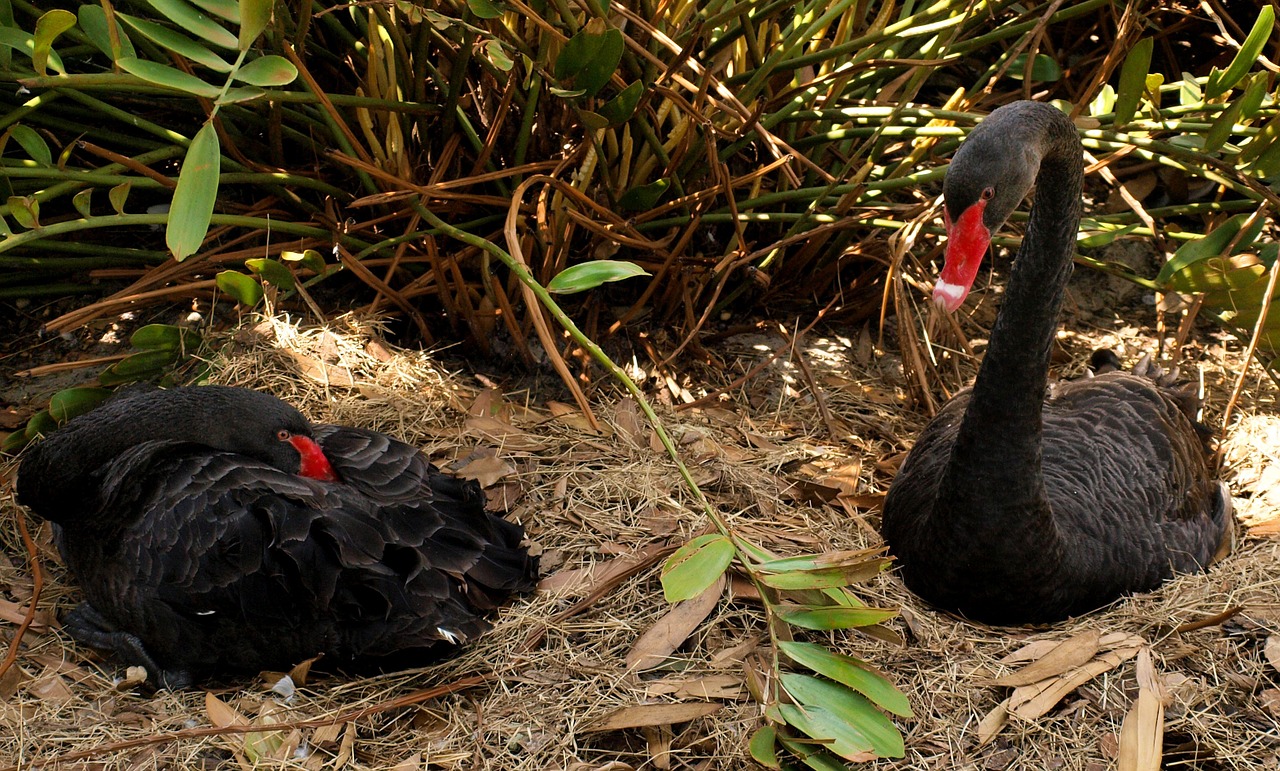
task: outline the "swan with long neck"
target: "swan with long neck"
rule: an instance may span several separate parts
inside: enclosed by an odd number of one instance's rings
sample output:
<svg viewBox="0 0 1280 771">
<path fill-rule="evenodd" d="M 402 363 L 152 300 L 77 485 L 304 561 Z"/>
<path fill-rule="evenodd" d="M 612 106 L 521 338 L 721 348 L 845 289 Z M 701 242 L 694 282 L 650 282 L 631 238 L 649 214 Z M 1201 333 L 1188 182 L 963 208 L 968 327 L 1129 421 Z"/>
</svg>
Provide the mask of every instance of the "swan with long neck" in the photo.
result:
<svg viewBox="0 0 1280 771">
<path fill-rule="evenodd" d="M 933 299 L 943 310 L 956 311 L 968 293 L 992 236 L 1035 185 L 1035 202 L 975 384 L 949 401 L 923 431 L 895 479 L 884 505 L 882 531 L 899 563 L 906 586 L 934 605 L 991 623 L 1047 622 L 1095 609 L 1125 594 L 1152 589 L 1175 573 L 1201 571 L 1209 562 L 1229 525 L 1230 497 L 1210 472 L 1203 443 L 1192 417 L 1182 411 L 1187 399 L 1144 377 L 1120 371 L 1049 387 L 1047 372 L 1058 316 L 1070 274 L 1081 208 L 1082 152 L 1076 128 L 1064 114 L 1050 105 L 1021 101 L 996 109 L 974 130 L 954 156 L 943 186 L 949 245 Z"/>
</svg>

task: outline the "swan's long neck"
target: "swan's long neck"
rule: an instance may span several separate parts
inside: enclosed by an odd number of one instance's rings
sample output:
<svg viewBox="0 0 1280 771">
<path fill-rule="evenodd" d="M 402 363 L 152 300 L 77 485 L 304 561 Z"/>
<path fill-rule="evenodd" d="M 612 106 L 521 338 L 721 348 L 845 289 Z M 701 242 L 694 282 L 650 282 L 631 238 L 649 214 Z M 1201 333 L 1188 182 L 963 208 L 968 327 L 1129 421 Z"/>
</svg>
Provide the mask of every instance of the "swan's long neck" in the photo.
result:
<svg viewBox="0 0 1280 771">
<path fill-rule="evenodd" d="M 1047 541 L 1056 536 L 1044 489 L 1041 458 L 1042 408 L 1046 393 L 1050 353 L 1057 327 L 1057 319 L 1070 275 L 1081 208 L 1082 160 L 1074 129 L 1065 121 L 1044 126 L 1042 161 L 1036 179 L 1035 199 L 1023 243 L 1013 266 L 1002 303 L 955 444 L 938 500 L 949 501 L 951 525 L 958 527 L 999 528 L 1014 524 L 1039 530 Z"/>
</svg>

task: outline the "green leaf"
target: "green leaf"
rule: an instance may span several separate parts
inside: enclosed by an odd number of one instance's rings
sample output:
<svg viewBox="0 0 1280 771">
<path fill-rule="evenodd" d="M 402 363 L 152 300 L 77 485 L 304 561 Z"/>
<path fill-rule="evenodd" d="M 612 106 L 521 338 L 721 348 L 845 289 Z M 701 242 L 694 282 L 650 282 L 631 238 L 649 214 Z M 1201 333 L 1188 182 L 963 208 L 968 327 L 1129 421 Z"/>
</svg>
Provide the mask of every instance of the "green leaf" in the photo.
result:
<svg viewBox="0 0 1280 771">
<path fill-rule="evenodd" d="M 37 131 L 30 127 L 22 124 L 11 126 L 9 131 L 10 135 L 27 153 L 39 165 L 47 167 L 52 166 L 53 162 L 51 151 L 43 138 Z"/>
<path fill-rule="evenodd" d="M 486 54 L 495 67 L 504 72 L 510 72 L 514 66 L 514 62 L 506 52 L 505 48 L 501 42 L 495 39 L 491 39 L 484 43 L 484 47 Z"/>
<path fill-rule="evenodd" d="M 557 79 L 567 81 L 567 85 L 587 96 L 592 96 L 608 83 L 620 62 L 625 43 L 621 32 L 613 28 L 605 28 L 604 20 L 594 18 L 566 43 L 555 63 L 554 72 Z"/>
<path fill-rule="evenodd" d="M 1055 82 L 1061 79 L 1062 73 L 1061 68 L 1055 60 L 1044 54 L 1036 54 L 1032 61 L 1031 72 L 1031 81 L 1036 82 Z M 1026 60 L 1026 54 L 1019 54 L 1014 60 L 1007 72 L 1013 79 L 1022 80 L 1025 76 Z"/>
<path fill-rule="evenodd" d="M 782 606 L 777 609 L 778 616 L 789 624 L 809 629 L 822 630 L 845 629 L 871 625 L 879 623 L 897 615 L 898 610 L 875 608 L 804 606 Z"/>
<path fill-rule="evenodd" d="M 25 430 L 15 430 L 7 435 L 0 444 L 0 453 L 9 454 L 15 454 L 28 444 L 29 440 Z"/>
<path fill-rule="evenodd" d="M 76 210 L 83 218 L 87 219 L 91 217 L 91 199 L 94 188 L 87 188 L 78 192 L 73 196 L 72 201 L 73 205 Z"/>
<path fill-rule="evenodd" d="M 880 559 L 866 565 L 773 573 L 764 573 L 759 577 L 766 585 L 784 590 L 818 589 L 847 586 L 865 581 L 883 571 L 891 562 L 887 559 Z"/>
<path fill-rule="evenodd" d="M 1229 104 L 1226 109 L 1222 111 L 1214 121 L 1204 139 L 1204 151 L 1214 153 L 1218 152 L 1230 137 L 1244 107 L 1244 98 L 1242 97 Z"/>
<path fill-rule="evenodd" d="M 831 651 L 814 643 L 780 640 L 778 644 L 779 650 L 794 661 L 832 680 L 850 687 L 862 694 L 883 709 L 903 717 L 912 717 L 913 713 L 906 697 L 886 677 L 858 659 Z"/>
<path fill-rule="evenodd" d="M 245 87 L 235 87 L 227 89 L 225 94 L 216 100 L 216 104 L 220 105 L 233 104 L 252 100 L 260 98 L 265 94 L 264 90 L 256 86 L 247 86 Z"/>
<path fill-rule="evenodd" d="M 32 61 L 33 68 L 39 75 L 46 75 L 48 64 L 53 64 L 56 71 L 64 73 L 60 61 L 55 63 L 50 58 L 53 42 L 65 32 L 74 27 L 77 20 L 76 15 L 69 11 L 61 9 L 55 9 L 44 13 L 37 21 L 33 38 Z"/>
<path fill-rule="evenodd" d="M 1230 90 L 1253 68 L 1275 25 L 1275 13 L 1272 5 L 1264 4 L 1261 9 L 1253 27 L 1227 69 L 1221 73 L 1211 72 L 1207 85 L 1207 99 L 1213 100 Z"/>
<path fill-rule="evenodd" d="M 193 75 L 162 64 L 132 57 L 123 57 L 116 63 L 127 72 L 149 82 L 207 98 L 215 98 L 221 93 L 221 89 L 207 83 Z"/>
<path fill-rule="evenodd" d="M 699 596 L 723 574 L 734 557 L 735 550 L 731 541 L 721 534 L 706 534 L 691 540 L 675 552 L 662 567 L 661 580 L 666 600 L 673 603 Z"/>
<path fill-rule="evenodd" d="M 32 196 L 9 196 L 7 202 L 10 212 L 19 225 L 29 230 L 39 228 L 39 201 Z"/>
<path fill-rule="evenodd" d="M 199 333 L 190 329 L 167 324 L 148 324 L 138 329 L 131 335 L 130 343 L 133 347 L 146 350 L 182 351 L 188 352 L 197 348 L 201 342 L 201 337 Z"/>
<path fill-rule="evenodd" d="M 241 13 L 238 0 L 192 0 L 193 4 L 210 14 L 217 16 L 239 27 L 241 20 Z"/>
<path fill-rule="evenodd" d="M 283 290 L 290 291 L 296 289 L 296 284 L 293 274 L 285 265 L 278 261 L 266 258 L 252 258 L 245 260 L 246 266 L 265 281 Z"/>
<path fill-rule="evenodd" d="M 298 73 L 296 67 L 284 57 L 273 55 L 268 55 L 255 59 L 236 71 L 233 76 L 237 80 L 261 87 L 274 87 L 286 85 L 293 82 Z"/>
<path fill-rule="evenodd" d="M 131 191 L 132 182 L 124 182 L 111 188 L 108 193 L 109 201 L 114 211 L 118 214 L 125 214 L 125 204 Z"/>
<path fill-rule="evenodd" d="M 1117 128 L 1122 127 L 1132 120 L 1140 100 L 1148 86 L 1147 80 L 1153 49 L 1154 42 L 1152 38 L 1142 38 L 1135 44 L 1126 57 L 1121 69 L 1116 99 L 1114 122 Z M 1158 92 L 1158 87 L 1153 90 Z"/>
<path fill-rule="evenodd" d="M 42 410 L 31 417 L 28 422 L 25 429 L 25 433 L 27 441 L 31 441 L 39 437 L 48 435 L 57 429 L 58 425 L 57 423 L 47 410 Z"/>
<path fill-rule="evenodd" d="M 644 87 L 642 81 L 636 81 L 626 87 L 614 97 L 598 108 L 597 112 L 612 126 L 620 125 L 630 119 L 634 113 L 644 92 Z"/>
<path fill-rule="evenodd" d="M 228 49 L 237 49 L 237 37 L 183 0 L 146 0 L 154 9 L 172 21 L 183 30 L 218 46 Z"/>
<path fill-rule="evenodd" d="M 223 73 L 232 72 L 233 65 L 200 43 L 159 24 L 118 12 L 117 17 L 148 39 L 165 48 L 205 67 Z"/>
<path fill-rule="evenodd" d="M 69 420 L 94 408 L 111 395 L 111 391 L 103 388 L 91 387 L 79 387 L 62 390 L 56 393 L 51 398 L 49 406 L 49 414 L 60 424 L 64 424 Z"/>
<path fill-rule="evenodd" d="M 31 58 L 35 48 L 35 37 L 22 30 L 8 27 L 0 26 L 0 46 L 14 49 Z M 60 73 L 65 71 L 60 59 L 55 52 L 50 51 L 48 55 L 48 65 Z"/>
<path fill-rule="evenodd" d="M 851 760 L 868 751 L 880 757 L 903 757 L 905 749 L 901 735 L 890 719 L 874 707 L 865 697 L 837 683 L 803 674 L 783 673 L 781 679 L 782 686 L 800 705 L 782 705 L 782 713 L 786 720 L 813 738 L 831 740 L 825 747 L 836 754 Z"/>
<path fill-rule="evenodd" d="M 313 249 L 307 249 L 302 252 L 290 251 L 283 251 L 280 256 L 282 260 L 289 262 L 298 262 L 318 275 L 322 275 L 326 272 L 328 267 L 325 262 L 323 255 Z"/>
<path fill-rule="evenodd" d="M 269 24 L 273 7 L 273 0 L 239 0 L 239 7 L 241 22 L 238 39 L 238 49 L 243 50 L 248 50 Z"/>
<path fill-rule="evenodd" d="M 1103 84 L 1095 98 L 1090 102 L 1089 109 L 1090 116 L 1098 116 L 1112 113 L 1115 109 L 1116 99 L 1115 91 L 1110 84 Z"/>
<path fill-rule="evenodd" d="M 670 186 L 670 181 L 667 177 L 654 182 L 632 188 L 622 195 L 618 202 L 618 208 L 629 211 L 646 211 L 654 208 L 665 194 Z"/>
<path fill-rule="evenodd" d="M 849 771 L 849 766 L 844 762 L 825 750 L 822 744 L 798 741 L 779 734 L 778 739 L 779 743 L 807 766 L 815 771 Z M 789 765 L 784 767 L 789 771 L 794 767 Z M 780 712 L 779 719 L 783 719 Z"/>
<path fill-rule="evenodd" d="M 504 11 L 490 0 L 467 0 L 467 5 L 470 10 L 477 18 L 484 19 L 493 19 L 498 18 L 503 15 Z"/>
<path fill-rule="evenodd" d="M 206 122 L 193 139 L 184 158 L 169 214 L 166 235 L 166 243 L 177 261 L 181 261 L 199 249 L 208 230 L 217 195 L 220 166 L 220 149 L 218 137 L 212 122 Z"/>
<path fill-rule="evenodd" d="M 177 360 L 175 352 L 163 350 L 150 350 L 133 354 L 109 367 L 99 375 L 100 385 L 113 386 L 150 379 L 159 375 Z"/>
<path fill-rule="evenodd" d="M 570 294 L 598 287 L 607 282 L 614 282 L 642 275 L 647 276 L 651 274 L 632 262 L 609 260 L 593 260 L 570 266 L 558 274 L 547 284 L 546 289 L 552 293 Z"/>
<path fill-rule="evenodd" d="M 235 271 L 228 270 L 217 273 L 216 284 L 221 290 L 234 298 L 241 304 L 247 307 L 254 307 L 262 298 L 264 293 L 260 283 L 248 275 Z"/>
<path fill-rule="evenodd" d="M 1203 94 L 1199 83 L 1192 76 L 1186 75 L 1179 82 L 1179 105 L 1186 107 L 1193 107 L 1202 103 L 1203 99 Z"/>
<path fill-rule="evenodd" d="M 776 755 L 777 733 L 775 726 L 765 724 L 754 732 L 749 742 L 749 751 L 753 759 L 758 763 L 768 768 L 780 771 L 781 767 Z"/>
<path fill-rule="evenodd" d="M 1244 93 L 1240 101 L 1242 106 L 1242 117 L 1246 120 L 1253 120 L 1258 116 L 1263 100 L 1268 94 L 1270 79 L 1268 73 L 1259 72 L 1252 75 L 1249 82 L 1246 86 Z"/>
<path fill-rule="evenodd" d="M 1266 218 L 1258 217 L 1251 228 L 1237 240 L 1237 236 L 1250 215 L 1241 213 L 1232 217 L 1201 239 L 1185 242 L 1162 268 L 1155 279 L 1157 284 L 1170 287 L 1173 277 L 1195 263 L 1223 254 L 1229 244 L 1235 241 L 1235 251 L 1238 252 L 1248 248 L 1260 234 Z"/>
<path fill-rule="evenodd" d="M 80 4 L 77 10 L 79 25 L 94 46 L 114 61 L 118 56 L 133 57 L 136 53 L 131 41 L 119 21 L 115 22 L 119 52 L 113 51 L 112 42 L 105 11 L 99 4 Z"/>
<path fill-rule="evenodd" d="M 1110 244 L 1137 229 L 1140 224 L 1135 224 L 1118 227 L 1109 224 L 1104 226 L 1094 221 L 1093 227 L 1102 228 L 1100 232 L 1077 238 L 1077 246 L 1082 249 L 1103 247 Z"/>
</svg>

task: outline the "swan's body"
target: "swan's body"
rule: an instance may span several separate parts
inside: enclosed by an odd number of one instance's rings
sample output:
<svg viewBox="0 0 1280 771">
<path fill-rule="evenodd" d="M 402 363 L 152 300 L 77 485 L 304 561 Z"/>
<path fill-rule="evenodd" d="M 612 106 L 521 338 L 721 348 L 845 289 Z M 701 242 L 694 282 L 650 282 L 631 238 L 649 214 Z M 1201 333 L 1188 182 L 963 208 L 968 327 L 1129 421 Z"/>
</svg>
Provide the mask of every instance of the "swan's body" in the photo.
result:
<svg viewBox="0 0 1280 771">
<path fill-rule="evenodd" d="M 60 547 L 86 598 L 64 623 L 79 642 L 116 652 L 127 663 L 145 666 L 153 683 L 180 688 L 205 674 L 282 669 L 322 653 L 329 664 L 406 666 L 429 660 L 486 630 L 485 613 L 511 593 L 531 589 L 537 564 L 521 545 L 522 528 L 485 512 L 478 485 L 438 473 L 416 449 L 377 432 L 337 426 L 312 426 L 289 405 L 260 392 L 210 386 L 134 393 L 116 398 L 70 423 L 28 452 L 19 471 L 19 500 L 60 526 Z"/>
<path fill-rule="evenodd" d="M 1072 261 L 1081 205 L 1082 155 L 1076 130 L 1064 115 L 1049 105 L 1020 101 L 994 111 L 969 137 L 953 159 L 945 185 L 949 240 L 945 267 L 934 296 L 940 306 L 954 311 L 966 296 L 991 236 L 1036 183 L 1036 200 L 975 385 L 948 402 L 922 433 L 899 472 L 885 501 L 882 529 L 910 590 L 937 606 L 992 623 L 1045 622 L 1094 609 L 1125 594 L 1154 588 L 1175 573 L 1199 571 L 1209 563 L 1229 523 L 1230 498 L 1210 472 L 1200 434 L 1182 407 L 1186 399 L 1145 377 L 1120 371 L 1047 387 L 1049 354 Z"/>
</svg>

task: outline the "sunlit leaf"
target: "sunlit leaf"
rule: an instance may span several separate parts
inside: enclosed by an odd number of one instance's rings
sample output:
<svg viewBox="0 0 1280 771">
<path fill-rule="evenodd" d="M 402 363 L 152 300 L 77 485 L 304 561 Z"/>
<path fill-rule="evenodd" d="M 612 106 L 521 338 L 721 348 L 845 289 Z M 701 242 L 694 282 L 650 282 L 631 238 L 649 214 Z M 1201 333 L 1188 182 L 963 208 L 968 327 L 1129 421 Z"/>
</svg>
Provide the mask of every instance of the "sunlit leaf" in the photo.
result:
<svg viewBox="0 0 1280 771">
<path fill-rule="evenodd" d="M 75 26 L 77 20 L 76 15 L 69 11 L 61 9 L 46 11 L 37 21 L 33 38 L 32 61 L 33 69 L 40 75 L 46 75 L 48 65 L 54 63 L 50 58 L 53 42 L 61 35 Z M 63 72 L 60 61 L 55 64 L 54 69 L 59 72 Z"/>
<path fill-rule="evenodd" d="M 246 266 L 265 281 L 283 290 L 290 291 L 296 288 L 296 283 L 292 272 L 281 262 L 267 258 L 252 258 L 245 261 Z"/>
<path fill-rule="evenodd" d="M 151 379 L 159 375 L 177 360 L 176 352 L 164 350 L 148 350 L 133 354 L 109 367 L 99 375 L 100 385 L 113 386 Z"/>
<path fill-rule="evenodd" d="M 233 69 L 232 65 L 202 44 L 169 28 L 144 19 L 117 12 L 116 16 L 145 37 L 164 48 L 212 70 L 225 73 Z"/>
<path fill-rule="evenodd" d="M 607 282 L 613 282 L 650 274 L 638 265 L 625 261 L 603 260 L 593 260 L 570 266 L 555 276 L 546 286 L 547 290 L 554 293 L 569 294 L 596 288 Z"/>
<path fill-rule="evenodd" d="M 1146 37 L 1137 41 L 1127 55 L 1121 68 L 1115 104 L 1114 119 L 1116 127 L 1122 127 L 1132 120 L 1138 105 L 1148 85 L 1147 81 L 1154 43 L 1152 38 Z"/>
<path fill-rule="evenodd" d="M 32 196 L 10 196 L 6 201 L 11 214 L 20 226 L 29 230 L 39 228 L 39 201 Z"/>
<path fill-rule="evenodd" d="M 1174 276 L 1185 270 L 1188 266 L 1211 257 L 1221 255 L 1234 240 L 1236 251 L 1247 249 L 1257 238 L 1265 224 L 1265 218 L 1258 217 L 1248 231 L 1238 238 L 1241 230 L 1250 216 L 1246 214 L 1239 214 L 1228 219 L 1203 238 L 1187 242 L 1181 246 L 1163 267 L 1156 277 L 1156 284 L 1169 285 Z"/>
<path fill-rule="evenodd" d="M 1206 152 L 1215 153 L 1221 149 L 1231 135 L 1244 107 L 1244 99 L 1240 98 L 1227 105 L 1226 109 L 1222 111 L 1214 121 L 1205 137 L 1203 148 Z"/>
<path fill-rule="evenodd" d="M 514 62 L 507 54 L 505 48 L 501 42 L 495 39 L 492 39 L 485 42 L 484 46 L 486 54 L 495 67 L 504 72 L 510 72 L 514 66 Z"/>
<path fill-rule="evenodd" d="M 130 338 L 130 343 L 134 348 L 156 350 L 178 350 L 189 351 L 198 347 L 201 341 L 200 335 L 193 330 L 173 325 L 156 323 L 145 325 L 134 332 Z"/>
<path fill-rule="evenodd" d="M 118 214 L 125 214 L 125 204 L 131 191 L 132 186 L 132 182 L 124 182 L 110 188 L 108 195 L 109 201 L 114 211 Z"/>
<path fill-rule="evenodd" d="M 152 83 L 208 98 L 218 97 L 221 89 L 207 83 L 195 76 L 169 66 L 138 58 L 124 57 L 118 61 L 119 66 L 127 72 Z"/>
<path fill-rule="evenodd" d="M 782 673 L 781 680 L 783 687 L 802 706 L 783 705 L 782 712 L 787 721 L 815 738 L 833 740 L 826 748 L 847 759 L 856 759 L 863 752 L 870 751 L 881 757 L 902 757 L 905 751 L 902 736 L 889 718 L 875 708 L 868 699 L 844 686 L 828 680 L 795 673 Z M 803 722 L 794 721 L 795 711 L 804 713 Z"/>
<path fill-rule="evenodd" d="M 273 54 L 255 59 L 236 71 L 233 76 L 237 80 L 257 86 L 266 87 L 282 86 L 291 83 L 297 76 L 297 68 L 285 58 Z"/>
<path fill-rule="evenodd" d="M 778 615 L 787 623 L 809 629 L 820 630 L 845 629 L 871 625 L 884 621 L 897 615 L 897 611 L 892 609 L 843 607 L 784 606 L 778 609 Z"/>
<path fill-rule="evenodd" d="M 111 395 L 111 391 L 103 388 L 89 387 L 79 387 L 62 390 L 56 393 L 50 398 L 49 411 L 50 415 L 60 424 L 91 410 Z"/>
<path fill-rule="evenodd" d="M 663 566 L 661 577 L 665 597 L 668 602 L 677 602 L 699 596 L 724 573 L 734 556 L 735 551 L 733 545 L 725 536 L 718 534 L 706 534 L 690 541 L 675 552 Z"/>
<path fill-rule="evenodd" d="M 223 48 L 233 49 L 237 47 L 237 37 L 184 0 L 146 0 L 154 9 L 172 21 L 180 28 L 187 32 Z"/>
<path fill-rule="evenodd" d="M 181 261 L 199 249 L 207 232 L 217 195 L 220 166 L 220 145 L 213 123 L 208 121 L 200 130 L 190 144 L 183 162 L 170 210 L 166 232 L 166 243 L 176 260 Z"/>
<path fill-rule="evenodd" d="M 299 262 L 305 267 L 317 274 L 324 274 L 328 267 L 325 262 L 323 255 L 314 249 L 307 249 L 301 252 L 289 251 L 282 252 L 280 256 L 282 260 L 289 262 Z"/>
<path fill-rule="evenodd" d="M 1234 87 L 1255 65 L 1275 26 L 1275 13 L 1271 4 L 1262 4 L 1259 14 L 1250 32 L 1226 70 L 1221 72 L 1213 71 L 1208 79 L 1206 97 L 1212 101 Z"/>
<path fill-rule="evenodd" d="M 234 298 L 242 305 L 249 307 L 256 305 L 262 298 L 264 293 L 260 283 L 252 277 L 237 271 L 228 270 L 217 273 L 216 284 L 221 290 Z"/>
<path fill-rule="evenodd" d="M 858 659 L 834 652 L 814 643 L 780 640 L 778 644 L 779 650 L 796 662 L 832 680 L 850 687 L 862 694 L 885 710 L 904 717 L 912 717 L 913 713 L 906 697 L 886 677 Z"/>
</svg>

